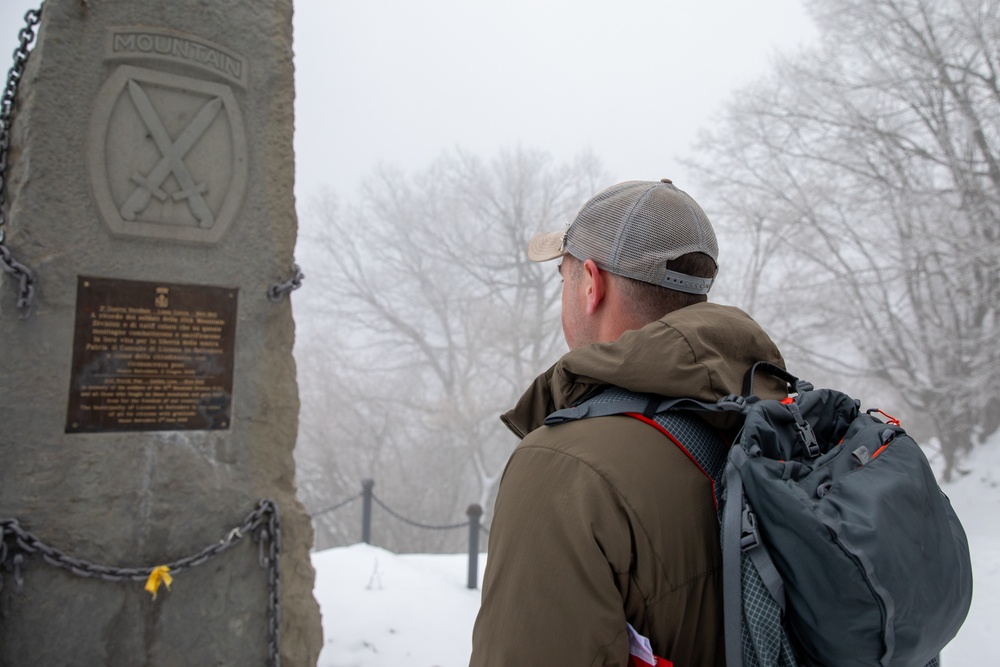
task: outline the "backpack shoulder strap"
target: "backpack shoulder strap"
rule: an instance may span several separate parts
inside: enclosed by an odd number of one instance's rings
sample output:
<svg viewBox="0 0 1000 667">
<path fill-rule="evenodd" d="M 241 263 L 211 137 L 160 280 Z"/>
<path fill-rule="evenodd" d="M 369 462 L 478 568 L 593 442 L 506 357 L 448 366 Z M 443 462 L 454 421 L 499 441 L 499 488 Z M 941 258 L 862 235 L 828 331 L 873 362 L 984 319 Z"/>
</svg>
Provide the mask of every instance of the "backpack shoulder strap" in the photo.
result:
<svg viewBox="0 0 1000 667">
<path fill-rule="evenodd" d="M 547 416 L 543 422 L 547 427 L 575 420 L 604 416 L 634 413 L 650 417 L 678 410 L 709 412 L 745 412 L 746 399 L 733 395 L 727 396 L 714 403 L 701 401 L 691 398 L 667 398 L 652 394 L 640 394 L 615 387 L 611 387 L 574 406 L 556 411 Z"/>
<path fill-rule="evenodd" d="M 625 415 L 637 418 L 658 429 L 680 449 L 711 480 L 716 508 L 721 507 L 721 487 L 720 482 L 728 445 L 717 432 L 702 420 L 694 416 L 692 412 L 716 412 L 740 409 L 734 405 L 726 407 L 689 398 L 665 398 L 661 396 L 632 392 L 616 387 L 610 387 L 575 406 L 557 411 L 548 416 L 543 423 L 549 427 L 570 421 L 614 415 Z"/>
</svg>

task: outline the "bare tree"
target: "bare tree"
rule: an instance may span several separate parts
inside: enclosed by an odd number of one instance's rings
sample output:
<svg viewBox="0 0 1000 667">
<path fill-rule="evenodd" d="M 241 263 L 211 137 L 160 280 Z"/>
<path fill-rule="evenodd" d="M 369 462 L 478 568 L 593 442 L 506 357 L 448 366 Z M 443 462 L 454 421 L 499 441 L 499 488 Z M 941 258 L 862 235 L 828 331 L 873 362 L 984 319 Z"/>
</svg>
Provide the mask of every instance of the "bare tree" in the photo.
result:
<svg viewBox="0 0 1000 667">
<path fill-rule="evenodd" d="M 813 0 L 809 6 L 823 36 L 821 46 L 778 62 L 774 76 L 742 92 L 728 107 L 722 126 L 702 140 L 702 169 L 718 198 L 717 222 L 730 233 L 747 235 L 751 252 L 745 260 L 740 300 L 751 304 L 756 315 L 776 325 L 791 356 L 867 375 L 894 387 L 913 410 L 929 418 L 940 441 L 948 479 L 962 454 L 1000 426 L 996 396 L 1000 387 L 1000 350 L 995 342 L 1000 324 L 1000 86 L 1000 0 Z"/>
<path fill-rule="evenodd" d="M 303 495 L 313 510 L 337 500 L 319 487 L 325 475 L 337 481 L 329 486 L 346 498 L 359 487 L 360 476 L 376 478 L 375 493 L 388 505 L 421 523 L 436 525 L 462 522 L 469 503 L 479 503 L 489 513 L 502 469 L 516 441 L 500 424 L 498 414 L 510 407 L 529 382 L 564 351 L 558 312 L 558 277 L 553 267 L 528 262 L 523 249 L 532 234 L 568 223 L 579 204 L 596 190 L 601 178 L 598 164 L 590 155 L 560 166 L 539 151 L 515 150 L 487 162 L 462 152 L 447 153 L 425 170 L 412 176 L 383 167 L 364 183 L 359 201 L 343 209 L 329 202 L 321 208 L 303 243 L 319 264 L 311 270 L 325 284 L 310 304 L 311 316 L 327 323 L 297 345 L 304 397 L 299 459 L 306 485 Z M 466 533 L 417 529 L 386 518 L 395 528 L 377 542 L 391 548 L 432 550 L 461 548 Z M 337 526 L 339 511 L 316 522 L 323 539 L 342 539 L 352 531 Z M 345 518 L 353 526 L 357 520 L 353 512 Z"/>
</svg>

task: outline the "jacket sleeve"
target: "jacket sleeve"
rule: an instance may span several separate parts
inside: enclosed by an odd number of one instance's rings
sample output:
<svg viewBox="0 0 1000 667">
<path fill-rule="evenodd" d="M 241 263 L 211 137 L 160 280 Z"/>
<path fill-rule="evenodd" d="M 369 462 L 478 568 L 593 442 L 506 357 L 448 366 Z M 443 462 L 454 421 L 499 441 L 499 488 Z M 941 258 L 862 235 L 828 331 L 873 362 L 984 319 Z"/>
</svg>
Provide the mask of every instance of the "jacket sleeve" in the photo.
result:
<svg viewBox="0 0 1000 667">
<path fill-rule="evenodd" d="M 616 490 L 594 469 L 573 456 L 538 443 L 531 435 L 514 451 L 500 486 L 491 527 L 481 606 L 473 634 L 472 667 L 522 667 L 526 665 L 552 665 L 625 667 L 628 663 L 628 636 L 620 584 L 628 579 L 632 538 L 627 512 Z"/>
</svg>

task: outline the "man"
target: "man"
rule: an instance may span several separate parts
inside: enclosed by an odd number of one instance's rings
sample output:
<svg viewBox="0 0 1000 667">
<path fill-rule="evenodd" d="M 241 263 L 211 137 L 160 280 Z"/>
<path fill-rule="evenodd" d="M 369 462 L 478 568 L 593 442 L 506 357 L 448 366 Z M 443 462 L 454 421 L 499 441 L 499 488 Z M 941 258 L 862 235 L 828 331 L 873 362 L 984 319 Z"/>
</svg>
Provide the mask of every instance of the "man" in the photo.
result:
<svg viewBox="0 0 1000 667">
<path fill-rule="evenodd" d="M 586 202 L 566 231 L 539 235 L 530 242 L 527 255 L 536 262 L 561 258 L 563 332 L 571 350 L 533 383 L 514 408 L 501 418 L 522 440 L 508 462 L 495 504 L 481 607 L 473 635 L 472 666 L 628 666 L 632 632 L 649 639 L 652 651 L 677 667 L 724 665 L 719 535 L 711 481 L 673 440 L 637 416 L 617 415 L 572 421 L 551 427 L 542 425 L 543 418 L 612 386 L 638 393 L 712 400 L 741 390 L 744 373 L 759 359 L 784 366 L 779 352 L 764 331 L 743 311 L 706 302 L 717 268 L 718 246 L 710 222 L 694 200 L 666 179 L 659 182 L 628 182 L 612 186 Z M 695 427 L 717 438 L 728 424 L 695 422 Z M 765 393 L 778 393 L 773 383 Z"/>
</svg>

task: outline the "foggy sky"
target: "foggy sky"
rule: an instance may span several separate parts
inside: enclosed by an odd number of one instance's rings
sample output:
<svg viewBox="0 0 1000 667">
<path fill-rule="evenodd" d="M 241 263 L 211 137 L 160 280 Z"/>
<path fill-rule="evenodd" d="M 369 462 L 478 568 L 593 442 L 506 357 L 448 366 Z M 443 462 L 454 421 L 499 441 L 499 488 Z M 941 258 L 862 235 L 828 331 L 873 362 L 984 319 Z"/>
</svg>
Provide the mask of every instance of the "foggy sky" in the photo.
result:
<svg viewBox="0 0 1000 667">
<path fill-rule="evenodd" d="M 708 127 L 723 100 L 765 72 L 774 53 L 807 44 L 815 33 L 799 0 L 625 0 L 613 4 L 597 0 L 511 0 L 503 3 L 466 0 L 371 0 L 362 3 L 339 0 L 299 0 L 295 3 L 296 129 L 297 195 L 301 209 L 323 187 L 350 198 L 360 182 L 380 161 L 412 171 L 422 169 L 444 150 L 459 147 L 487 158 L 506 148 L 520 147 L 544 150 L 562 162 L 589 148 L 616 180 L 672 178 L 682 186 L 690 180 L 676 159 L 690 154 L 699 129 Z M 38 0 L 1 0 L 0 5 L 0 66 L 6 76 L 25 10 L 39 5 Z"/>
</svg>

